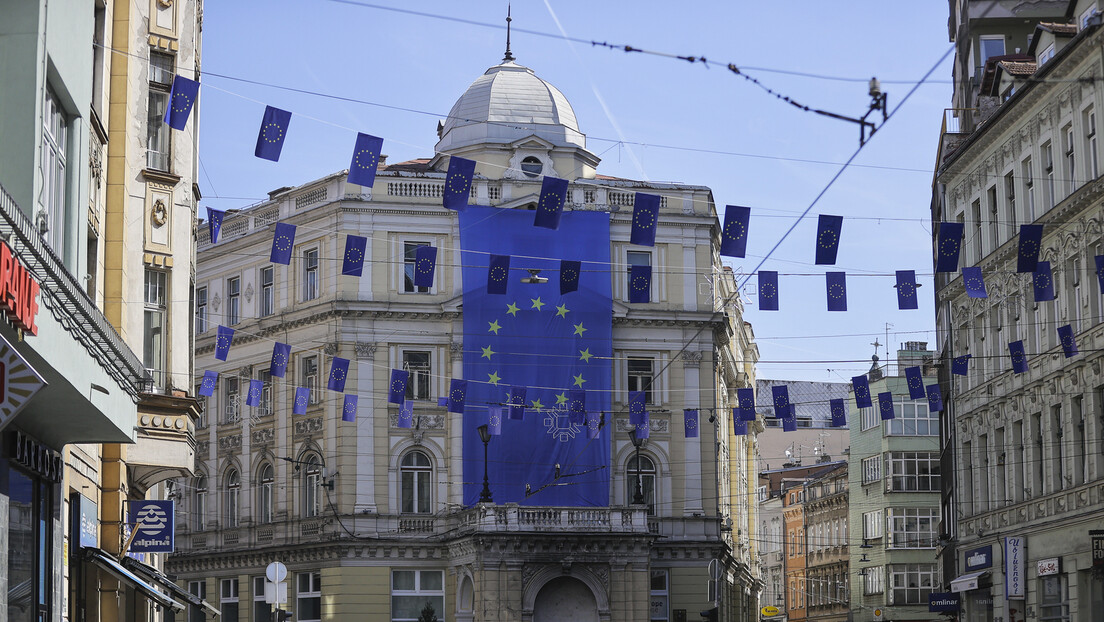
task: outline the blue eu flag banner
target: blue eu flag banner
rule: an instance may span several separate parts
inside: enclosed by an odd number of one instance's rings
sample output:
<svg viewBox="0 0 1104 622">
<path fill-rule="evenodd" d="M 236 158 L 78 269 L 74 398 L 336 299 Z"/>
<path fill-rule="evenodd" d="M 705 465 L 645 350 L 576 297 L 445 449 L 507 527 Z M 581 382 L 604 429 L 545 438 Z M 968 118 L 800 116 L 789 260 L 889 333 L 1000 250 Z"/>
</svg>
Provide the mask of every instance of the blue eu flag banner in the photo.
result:
<svg viewBox="0 0 1104 622">
<path fill-rule="evenodd" d="M 931 412 L 941 412 L 943 409 L 943 404 L 942 393 L 939 384 L 933 384 L 926 386 L 928 402 L 928 407 Z"/>
<path fill-rule="evenodd" d="M 292 254 L 297 226 L 285 223 L 276 223 L 272 247 L 270 255 L 270 261 L 275 263 L 289 266 Z"/>
<path fill-rule="evenodd" d="M 847 311 L 846 272 L 826 272 L 826 281 L 827 307 L 828 311 Z"/>
<path fill-rule="evenodd" d="M 255 379 L 250 380 L 250 381 L 245 404 L 251 407 L 255 407 L 259 405 L 261 396 L 263 389 L 263 381 Z"/>
<path fill-rule="evenodd" d="M 895 418 L 893 396 L 892 392 L 883 392 L 878 394 L 878 398 L 880 415 L 882 420 L 890 420 Z"/>
<path fill-rule="evenodd" d="M 644 411 L 642 420 L 638 423 L 637 423 L 634 431 L 635 435 L 638 439 L 648 439 L 650 436 L 650 419 L 648 413 Z"/>
<path fill-rule="evenodd" d="M 204 372 L 204 376 L 197 394 L 201 395 L 199 396 L 209 397 L 213 395 L 218 377 L 218 372 L 209 370 Z"/>
<path fill-rule="evenodd" d="M 646 393 L 643 391 L 628 391 L 629 399 L 628 403 L 629 411 L 629 424 L 634 425 L 638 425 L 646 416 L 646 410 L 645 406 L 646 398 Z"/>
<path fill-rule="evenodd" d="M 290 345 L 278 342 L 274 344 L 272 357 L 270 363 L 270 372 L 273 377 L 285 377 L 286 371 L 290 358 Z"/>
<path fill-rule="evenodd" d="M 952 366 L 952 373 L 956 375 L 968 376 L 969 360 L 972 355 L 966 354 L 968 355 L 962 355 L 954 358 Z"/>
<path fill-rule="evenodd" d="M 1020 234 L 1018 246 L 1017 267 L 1017 273 L 1031 272 L 1035 272 L 1037 267 L 1038 260 L 1041 248 L 1041 243 L 1043 231 L 1043 225 L 1028 225 L 1020 225 Z"/>
<path fill-rule="evenodd" d="M 418 246 L 415 251 L 415 264 L 414 285 L 417 287 L 432 287 L 434 278 L 435 268 L 437 253 L 437 248 L 432 246 Z"/>
<path fill-rule="evenodd" d="M 499 255 L 491 254 L 489 258 L 489 264 L 487 278 L 486 293 L 498 295 L 507 293 L 507 289 L 510 266 L 510 255 Z"/>
<path fill-rule="evenodd" d="M 767 311 L 779 311 L 778 273 L 775 271 L 766 271 L 760 270 L 758 273 L 758 289 L 760 310 Z"/>
<path fill-rule="evenodd" d="M 852 376 L 852 385 L 857 408 L 868 408 L 872 407 L 872 403 L 868 379 L 866 375 Z"/>
<path fill-rule="evenodd" d="M 697 409 L 684 409 L 684 430 L 685 438 L 699 438 L 699 414 Z"/>
<path fill-rule="evenodd" d="M 573 292 L 578 290 L 581 271 L 581 262 L 572 260 L 562 260 L 560 264 L 560 294 L 562 295 Z"/>
<path fill-rule="evenodd" d="M 539 199 L 533 223 L 534 226 L 552 229 L 558 229 L 568 189 L 568 180 L 545 176 L 543 180 Z"/>
<path fill-rule="evenodd" d="M 292 113 L 270 106 L 266 106 L 259 131 L 255 151 L 256 157 L 276 162 L 279 160 L 284 140 L 286 136 Z"/>
<path fill-rule="evenodd" d="M 725 210 L 725 217 L 719 252 L 722 256 L 736 257 L 741 258 L 745 257 L 750 211 L 748 207 L 728 205 Z"/>
<path fill-rule="evenodd" d="M 306 414 L 307 407 L 310 400 L 310 387 L 297 387 L 295 391 L 293 410 L 293 414 L 298 415 Z"/>
<path fill-rule="evenodd" d="M 786 432 L 795 432 L 797 427 L 796 424 L 796 411 L 795 407 L 792 403 L 789 408 L 781 415 L 783 431 Z"/>
<path fill-rule="evenodd" d="M 506 398 L 506 402 L 508 406 L 508 417 L 512 420 L 524 420 L 527 389 L 523 386 L 512 386 L 507 393 Z M 493 384 L 497 384 L 497 379 L 488 380 Z M 498 372 L 493 372 L 496 377 Z"/>
<path fill-rule="evenodd" d="M 918 310 L 917 289 L 915 271 L 911 270 L 898 270 L 896 273 L 896 285 L 899 310 Z"/>
<path fill-rule="evenodd" d="M 776 417 L 782 417 L 787 411 L 790 405 L 787 385 L 776 385 L 772 387 L 772 401 Z"/>
<path fill-rule="evenodd" d="M 217 330 L 215 358 L 219 360 L 226 361 L 235 330 L 225 326 L 219 325 Z"/>
<path fill-rule="evenodd" d="M 910 399 L 916 400 L 924 398 L 925 394 L 922 375 L 922 370 L 920 366 L 914 366 L 905 368 L 905 374 L 906 382 L 909 393 Z"/>
<path fill-rule="evenodd" d="M 1072 357 L 1078 354 L 1078 350 L 1071 325 L 1065 325 L 1057 329 L 1058 335 L 1066 358 Z"/>
<path fill-rule="evenodd" d="M 831 423 L 832 427 L 842 427 L 847 425 L 846 414 L 846 407 L 845 400 L 841 399 L 831 399 L 830 401 Z"/>
<path fill-rule="evenodd" d="M 348 175 L 348 182 L 369 188 L 373 186 L 384 139 L 362 133 L 358 133 Z"/>
<path fill-rule="evenodd" d="M 815 261 L 816 265 L 834 265 L 836 262 L 841 229 L 843 220 L 843 216 L 827 215 L 820 215 L 818 221 L 818 228 Z"/>
<path fill-rule="evenodd" d="M 1011 357 L 1013 373 L 1018 374 L 1027 372 L 1027 366 L 1026 355 L 1024 345 L 1022 339 L 1008 344 Z"/>
<path fill-rule="evenodd" d="M 170 94 L 170 104 L 165 114 L 164 122 L 173 129 L 184 130 L 193 106 L 198 95 L 199 82 L 177 75 L 173 81 Z"/>
<path fill-rule="evenodd" d="M 604 426 L 604 413 L 589 411 L 586 414 L 586 424 L 588 440 L 596 440 L 600 439 L 602 430 Z"/>
<path fill-rule="evenodd" d="M 737 403 L 738 407 L 741 412 L 741 418 L 745 421 L 754 421 L 756 416 L 755 413 L 755 404 L 754 389 L 747 387 L 747 388 L 737 388 Z"/>
<path fill-rule="evenodd" d="M 586 402 L 586 390 L 580 389 L 568 390 L 568 409 L 572 416 L 572 421 L 581 424 L 585 422 Z"/>
<path fill-rule="evenodd" d="M 217 210 L 210 207 L 206 207 L 207 212 L 209 229 L 209 236 L 211 244 L 217 243 L 222 223 L 224 218 L 225 212 L 221 210 Z"/>
<path fill-rule="evenodd" d="M 747 435 L 747 421 L 733 421 L 733 436 L 743 436 Z"/>
<path fill-rule="evenodd" d="M 940 222 L 938 232 L 936 254 L 936 272 L 957 272 L 958 268 L 960 249 L 964 228 L 964 223 L 950 222 Z"/>
<path fill-rule="evenodd" d="M 660 195 L 654 195 L 636 192 L 635 194 L 633 214 L 630 235 L 630 243 L 645 246 L 654 246 L 657 227 L 658 215 L 661 199 Z"/>
<path fill-rule="evenodd" d="M 1095 258 L 1095 272 L 1098 278 L 1098 284 L 1102 293 L 1104 293 L 1104 255 L 1097 255 Z"/>
<path fill-rule="evenodd" d="M 609 272 L 582 271 L 577 291 L 560 297 L 555 286 L 511 282 L 508 296 L 489 296 L 485 286 L 487 254 L 529 256 L 527 267 L 553 273 L 560 265 L 559 257 L 571 257 L 586 264 L 610 265 L 610 214 L 600 212 L 564 211 L 557 231 L 533 226 L 532 213 L 471 206 L 459 214 L 465 339 L 464 376 L 469 382 L 467 399 L 468 407 L 501 404 L 509 386 L 527 388 L 525 417 L 506 424 L 488 477 L 499 483 L 494 490 L 495 502 L 543 506 L 605 506 L 609 504 L 611 456 L 610 426 L 601 426 L 599 416 L 611 410 L 612 305 Z M 481 488 L 483 465 L 482 445 L 476 430 L 478 417 L 463 417 L 463 479 L 465 504 L 476 504 Z M 571 412 L 569 390 L 587 390 L 585 428 Z M 570 478 L 571 486 L 543 486 L 551 481 L 557 462 L 565 469 L 562 476 L 581 475 Z M 536 493 L 525 495 L 527 482 Z"/>
<path fill-rule="evenodd" d="M 342 411 L 342 420 L 345 422 L 355 422 L 356 420 L 358 407 L 358 396 L 353 394 L 346 394 L 344 397 Z"/>
<path fill-rule="evenodd" d="M 629 303 L 648 303 L 650 300 L 650 291 L 652 268 L 650 265 L 631 265 L 629 277 Z"/>
<path fill-rule="evenodd" d="M 409 374 L 408 370 L 392 369 L 390 377 L 388 402 L 391 403 L 402 405 L 406 398 L 406 390 Z"/>
<path fill-rule="evenodd" d="M 410 400 L 404 400 L 400 405 L 397 420 L 397 427 L 407 429 L 413 428 L 413 402 Z"/>
<path fill-rule="evenodd" d="M 965 290 L 969 298 L 987 298 L 987 291 L 983 275 L 982 268 L 976 267 L 964 267 L 962 270 Z"/>
<path fill-rule="evenodd" d="M 1055 292 L 1050 263 L 1045 261 L 1038 261 L 1037 268 L 1033 275 L 1033 280 L 1034 298 L 1035 302 L 1050 301 L 1055 299 Z"/>
<path fill-rule="evenodd" d="M 447 209 L 459 211 L 465 209 L 469 202 L 473 177 L 476 164 L 474 160 L 451 156 L 449 159 L 449 163 L 443 195 L 443 206 Z"/>
<path fill-rule="evenodd" d="M 488 426 L 488 432 L 495 437 L 501 435 L 502 429 L 503 414 L 502 413 L 503 408 L 500 406 L 488 406 L 487 420 Z"/>
<path fill-rule="evenodd" d="M 358 277 L 362 276 L 363 266 L 365 255 L 367 237 L 355 235 L 347 235 L 341 274 Z"/>
<path fill-rule="evenodd" d="M 334 357 L 332 361 L 330 373 L 328 380 L 327 388 L 332 391 L 340 392 L 344 392 L 350 364 L 350 360 L 338 357 Z"/>
<path fill-rule="evenodd" d="M 465 411 L 467 384 L 466 380 L 460 379 L 451 379 L 449 394 L 447 402 L 447 410 L 454 413 L 463 414 Z"/>
</svg>

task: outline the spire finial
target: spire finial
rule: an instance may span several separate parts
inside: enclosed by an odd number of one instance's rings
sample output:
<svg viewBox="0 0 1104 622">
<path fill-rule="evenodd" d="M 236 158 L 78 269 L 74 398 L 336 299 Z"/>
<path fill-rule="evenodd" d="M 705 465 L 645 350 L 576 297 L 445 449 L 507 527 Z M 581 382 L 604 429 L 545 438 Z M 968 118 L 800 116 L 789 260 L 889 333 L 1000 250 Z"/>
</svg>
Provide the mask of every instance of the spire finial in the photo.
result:
<svg viewBox="0 0 1104 622">
<path fill-rule="evenodd" d="M 512 21 L 511 12 L 511 3 L 508 2 L 508 14 L 506 19 L 507 25 L 507 38 L 505 55 L 502 62 L 507 62 L 515 60 L 515 57 L 512 55 L 510 47 L 510 25 Z"/>
</svg>

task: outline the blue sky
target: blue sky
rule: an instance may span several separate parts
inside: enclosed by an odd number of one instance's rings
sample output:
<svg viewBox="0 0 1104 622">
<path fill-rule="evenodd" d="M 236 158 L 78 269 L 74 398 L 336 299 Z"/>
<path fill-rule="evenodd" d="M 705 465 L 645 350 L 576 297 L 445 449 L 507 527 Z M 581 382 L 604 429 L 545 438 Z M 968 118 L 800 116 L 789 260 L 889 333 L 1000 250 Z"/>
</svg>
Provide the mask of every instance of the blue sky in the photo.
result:
<svg viewBox="0 0 1104 622">
<path fill-rule="evenodd" d="M 204 4 L 200 204 L 226 210 L 249 205 L 276 188 L 301 184 L 347 167 L 357 130 L 383 137 L 389 162 L 432 156 L 437 124 L 468 85 L 503 56 L 505 2 L 457 2 L 377 3 L 496 26 L 488 27 L 327 0 L 253 2 L 209 2 Z M 858 146 L 858 126 L 796 109 L 722 67 L 594 47 L 515 30 L 511 42 L 516 60 L 559 88 L 571 102 L 590 150 L 601 157 L 600 174 L 710 186 L 721 215 L 726 204 L 752 207 L 747 259 L 731 262 L 738 275 L 753 271 Z M 875 338 L 896 348 L 902 341 L 934 341 L 929 216 L 932 174 L 943 108 L 949 105 L 951 64 L 948 57 L 876 135 L 851 166 L 761 267 L 780 272 L 780 312 L 758 311 L 754 274 L 747 280 L 746 319 L 753 324 L 760 349 L 760 378 L 842 381 L 867 369 Z M 851 0 L 847 2 L 602 2 L 523 0 L 512 5 L 515 28 L 734 63 L 766 86 L 808 106 L 855 117 L 868 109 L 867 79 L 878 76 L 894 110 L 908 91 L 949 49 L 946 3 Z M 295 114 L 279 164 L 253 157 L 257 128 L 266 103 Z M 813 266 L 816 214 L 845 216 L 836 267 Z M 848 272 L 848 313 L 826 312 L 823 272 L 828 269 Z M 920 310 L 898 311 L 892 273 L 900 268 L 918 271 Z M 335 100 L 211 75 L 216 74 L 371 102 L 375 105 Z M 797 72 L 844 79 L 824 79 L 780 73 Z"/>
</svg>

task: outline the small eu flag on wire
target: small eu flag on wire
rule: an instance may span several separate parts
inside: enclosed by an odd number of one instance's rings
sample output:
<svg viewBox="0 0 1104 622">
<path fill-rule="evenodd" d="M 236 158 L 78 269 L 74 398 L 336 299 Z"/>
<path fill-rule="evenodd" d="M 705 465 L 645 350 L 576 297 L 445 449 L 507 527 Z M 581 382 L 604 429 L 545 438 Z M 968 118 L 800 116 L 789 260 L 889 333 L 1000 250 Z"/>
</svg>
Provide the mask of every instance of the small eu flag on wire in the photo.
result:
<svg viewBox="0 0 1104 622">
<path fill-rule="evenodd" d="M 747 433 L 747 421 L 734 421 L 733 426 L 733 436 L 745 436 Z"/>
<path fill-rule="evenodd" d="M 184 130 L 198 94 L 200 83 L 176 74 L 172 83 L 169 106 L 165 113 L 164 122 L 174 130 Z"/>
<path fill-rule="evenodd" d="M 926 387 L 927 391 L 928 405 L 930 411 L 935 412 L 941 412 L 943 409 L 943 404 L 942 393 L 939 384 L 933 384 Z"/>
<path fill-rule="evenodd" d="M 270 106 L 266 106 L 259 131 L 255 151 L 256 157 L 276 162 L 280 157 L 284 140 L 286 136 L 292 113 Z"/>
<path fill-rule="evenodd" d="M 355 235 L 347 235 L 341 274 L 358 277 L 362 276 L 363 266 L 365 255 L 367 237 Z"/>
<path fill-rule="evenodd" d="M 327 388 L 332 391 L 340 392 L 344 392 L 350 364 L 349 359 L 334 357 L 332 360 L 330 374 L 328 380 Z"/>
<path fill-rule="evenodd" d="M 646 398 L 646 392 L 642 391 L 628 391 L 629 398 L 628 402 L 629 412 L 629 423 L 633 425 L 639 424 L 645 416 L 646 410 L 645 406 Z"/>
<path fill-rule="evenodd" d="M 739 206 L 728 205 L 725 209 L 725 218 L 721 238 L 721 243 L 719 253 L 723 256 L 736 257 L 741 258 L 745 257 L 750 213 L 750 208 Z"/>
<path fill-rule="evenodd" d="M 524 418 L 525 408 L 525 402 L 527 390 L 524 386 L 515 385 L 511 387 L 507 396 L 507 403 L 509 407 L 508 414 L 509 419 L 520 420 Z"/>
<path fill-rule="evenodd" d="M 967 376 L 969 368 L 969 361 L 972 355 L 966 354 L 954 358 L 952 365 L 952 373 L 956 375 Z"/>
<path fill-rule="evenodd" d="M 405 400 L 400 403 L 399 408 L 397 422 L 397 427 L 407 429 L 413 428 L 413 401 L 409 400 Z"/>
<path fill-rule="evenodd" d="M 227 360 L 228 353 L 230 348 L 235 330 L 225 326 L 219 325 L 217 330 L 215 358 L 223 361 Z"/>
<path fill-rule="evenodd" d="M 1018 246 L 1017 267 L 1017 273 L 1031 272 L 1035 272 L 1037 267 L 1039 256 L 1041 249 L 1041 243 L 1043 231 L 1043 225 L 1032 225 L 1029 224 L 1020 226 L 1020 234 Z"/>
<path fill-rule="evenodd" d="M 369 188 L 373 186 L 384 139 L 362 133 L 358 133 L 348 175 L 348 182 Z"/>
<path fill-rule="evenodd" d="M 534 219 L 534 226 L 552 229 L 558 229 L 568 189 L 568 180 L 546 176 L 543 180 L 539 199 Z"/>
<path fill-rule="evenodd" d="M 846 272 L 826 272 L 826 282 L 827 304 L 828 311 L 847 311 Z"/>
<path fill-rule="evenodd" d="M 788 385 L 776 385 L 772 387 L 772 401 L 776 417 L 782 417 L 788 409 L 790 405 L 788 390 Z"/>
<path fill-rule="evenodd" d="M 866 375 L 852 376 L 852 385 L 857 408 L 868 408 L 872 407 L 872 403 L 868 379 Z"/>
<path fill-rule="evenodd" d="M 217 243 L 222 223 L 224 218 L 225 212 L 221 210 L 217 210 L 207 206 L 208 223 L 209 227 L 209 236 L 211 244 Z"/>
<path fill-rule="evenodd" d="M 289 362 L 291 346 L 287 344 L 277 342 L 274 344 L 272 357 L 270 363 L 270 372 L 273 377 L 285 377 L 287 367 Z"/>
<path fill-rule="evenodd" d="M 838 215 L 819 215 L 815 261 L 816 265 L 834 265 L 836 261 L 843 217 Z"/>
<path fill-rule="evenodd" d="M 1052 276 L 1050 263 L 1045 261 L 1038 261 L 1037 268 L 1033 275 L 1034 300 L 1037 302 L 1054 300 L 1055 296 L 1054 285 Z"/>
<path fill-rule="evenodd" d="M 754 389 L 748 387 L 737 389 L 737 404 L 742 414 L 742 419 L 746 421 L 755 421 L 755 404 Z"/>
<path fill-rule="evenodd" d="M 437 256 L 437 248 L 432 246 L 417 246 L 415 252 L 414 286 L 419 287 L 432 287 L 434 278 L 436 260 Z"/>
<path fill-rule="evenodd" d="M 510 255 L 490 255 L 490 259 L 488 273 L 487 294 L 505 294 L 507 291 L 508 278 L 510 266 Z"/>
<path fill-rule="evenodd" d="M 271 262 L 285 265 L 290 264 L 296 231 L 295 225 L 280 222 L 275 225 L 275 232 L 270 257 Z"/>
<path fill-rule="evenodd" d="M 913 366 L 905 369 L 906 384 L 909 391 L 910 400 L 924 399 L 925 393 L 922 375 L 922 371 L 920 366 Z"/>
<path fill-rule="evenodd" d="M 489 406 L 487 414 L 488 428 L 488 432 L 493 436 L 501 435 L 503 417 L 502 408 L 501 406 Z"/>
<path fill-rule="evenodd" d="M 783 431 L 786 432 L 792 432 L 796 431 L 796 411 L 795 406 L 791 404 L 789 408 L 781 415 Z M 745 425 L 745 430 L 746 428 L 746 422 Z"/>
<path fill-rule="evenodd" d="M 572 260 L 561 260 L 560 267 L 560 291 L 561 295 L 578 290 L 581 273 L 581 262 Z"/>
<path fill-rule="evenodd" d="M 455 156 L 450 156 L 448 170 L 443 195 L 443 204 L 445 208 L 458 211 L 466 208 L 469 202 L 476 161 Z"/>
<path fill-rule="evenodd" d="M 1098 284 L 1101 292 L 1104 293 L 1104 255 L 1097 255 L 1095 258 L 1095 265 L 1096 269 L 1095 272 L 1098 279 Z"/>
<path fill-rule="evenodd" d="M 987 298 L 987 291 L 981 267 L 973 267 L 964 267 L 962 271 L 965 290 L 969 298 Z"/>
<path fill-rule="evenodd" d="M 648 303 L 650 300 L 650 291 L 652 268 L 650 265 L 630 265 L 629 286 L 629 303 Z"/>
<path fill-rule="evenodd" d="M 958 271 L 960 247 L 964 229 L 964 224 L 955 222 L 940 222 L 937 239 L 937 253 L 936 272 L 954 272 Z"/>
<path fill-rule="evenodd" d="M 448 399 L 447 404 L 447 410 L 454 413 L 463 414 L 465 410 L 467 381 L 462 379 L 451 379 Z"/>
<path fill-rule="evenodd" d="M 213 395 L 218 376 L 217 371 L 207 370 L 204 374 L 198 393 L 201 396 L 209 397 Z"/>
<path fill-rule="evenodd" d="M 882 420 L 890 420 L 895 418 L 893 396 L 892 392 L 883 392 L 878 394 L 879 407 L 880 415 Z"/>
<path fill-rule="evenodd" d="M 699 414 L 697 409 L 684 409 L 684 426 L 685 438 L 699 438 Z"/>
<path fill-rule="evenodd" d="M 601 429 L 604 419 L 603 413 L 588 411 L 586 414 L 586 423 L 588 434 L 588 439 L 594 440 L 599 438 Z"/>
<path fill-rule="evenodd" d="M 1071 325 L 1064 325 L 1057 329 L 1058 335 L 1066 358 L 1072 357 L 1078 354 L 1078 348 L 1074 337 L 1073 330 Z"/>
<path fill-rule="evenodd" d="M 760 310 L 767 311 L 779 311 L 778 273 L 775 271 L 766 271 L 760 270 L 758 273 L 758 284 L 759 302 Z"/>
<path fill-rule="evenodd" d="M 310 401 L 310 387 L 296 387 L 293 409 L 293 414 L 298 415 L 305 414 L 308 405 Z"/>
<path fill-rule="evenodd" d="M 255 407 L 259 405 L 263 387 L 263 381 L 256 379 L 250 379 L 246 400 L 246 405 L 248 406 Z"/>
<path fill-rule="evenodd" d="M 655 195 L 636 192 L 635 196 L 630 236 L 630 243 L 645 246 L 654 246 L 657 226 L 658 215 L 661 199 L 660 195 Z"/>
<path fill-rule="evenodd" d="M 406 390 L 409 377 L 409 371 L 398 369 L 392 369 L 391 374 L 389 387 L 388 402 L 402 405 L 406 397 Z"/>
<path fill-rule="evenodd" d="M 918 309 L 917 288 L 915 270 L 896 270 L 896 283 L 898 306 L 900 310 L 914 310 Z"/>
<path fill-rule="evenodd" d="M 841 399 L 830 399 L 831 425 L 834 427 L 842 427 L 847 425 L 846 416 L 846 409 L 845 400 Z"/>
<path fill-rule="evenodd" d="M 345 422 L 356 422 L 358 404 L 358 396 L 353 394 L 346 394 L 344 397 L 342 411 L 342 420 Z"/>
<path fill-rule="evenodd" d="M 1026 355 L 1024 345 L 1022 340 L 1018 340 L 1010 343 L 1008 345 L 1011 356 L 1012 366 L 1013 372 L 1018 374 L 1027 372 L 1027 366 Z"/>
<path fill-rule="evenodd" d="M 650 419 L 649 414 L 645 411 L 639 423 L 635 424 L 634 434 L 639 439 L 646 439 L 650 437 Z"/>
</svg>

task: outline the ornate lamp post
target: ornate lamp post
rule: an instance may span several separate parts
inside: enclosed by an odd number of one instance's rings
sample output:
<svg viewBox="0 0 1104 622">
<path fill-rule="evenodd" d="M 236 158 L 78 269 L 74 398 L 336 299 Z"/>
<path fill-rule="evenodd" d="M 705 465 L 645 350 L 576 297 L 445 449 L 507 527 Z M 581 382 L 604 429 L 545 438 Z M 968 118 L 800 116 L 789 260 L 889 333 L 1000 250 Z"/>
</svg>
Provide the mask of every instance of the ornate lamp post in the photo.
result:
<svg viewBox="0 0 1104 622">
<path fill-rule="evenodd" d="M 637 505 L 641 505 L 645 503 L 644 496 L 642 492 L 641 479 L 641 464 L 639 458 L 640 449 L 643 443 L 644 439 L 637 436 L 635 425 L 630 432 L 630 438 L 635 449 L 636 474 L 635 481 L 635 489 L 632 500 L 632 504 Z"/>
<path fill-rule="evenodd" d="M 484 475 L 483 488 L 479 500 L 480 503 L 489 503 L 493 502 L 492 495 L 489 485 L 488 474 L 488 444 L 491 437 L 487 423 L 477 427 L 481 439 L 484 445 Z"/>
</svg>

